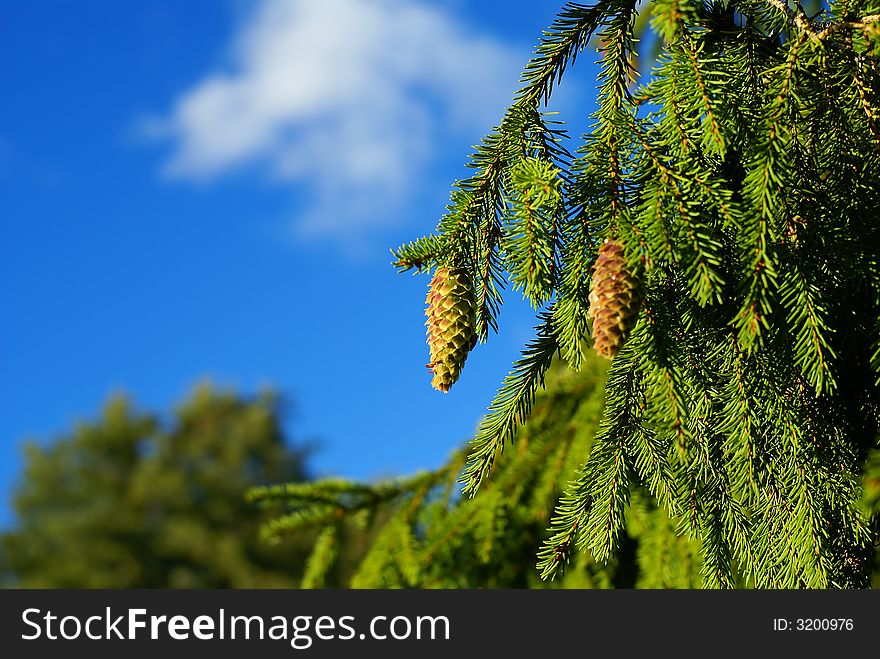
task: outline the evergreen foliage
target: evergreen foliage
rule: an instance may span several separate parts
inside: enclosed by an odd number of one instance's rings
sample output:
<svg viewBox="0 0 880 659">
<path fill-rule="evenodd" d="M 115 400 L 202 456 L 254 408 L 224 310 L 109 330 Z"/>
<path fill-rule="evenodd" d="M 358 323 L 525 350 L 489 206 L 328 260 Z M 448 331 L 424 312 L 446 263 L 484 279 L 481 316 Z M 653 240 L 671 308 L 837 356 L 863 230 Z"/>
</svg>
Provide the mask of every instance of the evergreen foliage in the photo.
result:
<svg viewBox="0 0 880 659">
<path fill-rule="evenodd" d="M 643 586 L 868 587 L 878 539 L 876 456 L 880 410 L 880 59 L 880 1 L 839 0 L 811 18 L 797 1 L 777 0 L 600 0 L 592 6 L 569 2 L 540 41 L 512 105 L 470 159 L 474 175 L 457 183 L 435 233 L 398 248 L 394 263 L 402 270 L 462 269 L 473 283 L 477 336 L 483 343 L 497 327 L 505 284 L 521 292 L 538 309 L 539 330 L 497 393 L 468 450 L 442 470 L 381 487 L 340 483 L 253 492 L 254 499 L 280 498 L 292 507 L 289 528 L 356 513 L 367 520 L 378 504 L 397 503 L 353 585 L 530 585 L 513 548 L 498 562 L 490 549 L 498 538 L 518 548 L 523 524 L 540 522 L 534 497 L 555 497 L 558 483 L 571 481 L 555 504 L 537 565 L 543 580 L 580 573 L 589 584 L 615 584 L 615 562 L 637 537 L 639 557 L 650 554 L 660 567 L 638 577 Z M 534 402 L 557 355 L 573 370 L 591 368 L 591 269 L 606 240 L 622 245 L 628 273 L 639 273 L 643 298 L 628 340 L 613 358 L 604 391 L 604 410 L 595 436 L 577 424 L 532 438 L 529 425 L 542 423 Z M 599 54 L 598 103 L 591 128 L 578 146 L 542 111 L 563 73 L 596 44 Z M 648 12 L 657 59 L 639 81 L 635 27 Z M 465 535 L 472 540 L 441 559 L 430 546 L 454 547 Z M 465 499 L 453 495 L 459 479 Z"/>
<path fill-rule="evenodd" d="M 264 524 L 264 536 L 280 539 L 287 535 L 295 538 L 304 531 L 320 526 L 330 538 L 337 538 L 335 528 L 350 519 L 374 530 L 374 538 L 350 580 L 350 586 L 372 588 L 403 587 L 437 588 L 474 587 L 537 587 L 543 584 L 534 568 L 535 552 L 563 486 L 590 447 L 602 410 L 602 387 L 607 366 L 602 360 L 590 358 L 580 374 L 558 364 L 549 370 L 547 390 L 539 393 L 528 422 L 519 429 L 514 450 L 504 455 L 476 499 L 459 497 L 456 481 L 468 452 L 459 449 L 441 469 L 398 480 L 369 485 L 333 480 L 255 488 L 249 494 L 251 500 L 269 504 L 282 499 L 289 507 L 289 514 Z M 593 587 L 608 586 L 620 579 L 631 579 L 631 560 L 618 576 L 618 562 L 601 567 L 582 553 L 559 585 Z M 328 547 L 315 543 L 311 561 L 332 561 Z"/>
<path fill-rule="evenodd" d="M 273 507 L 280 500 L 288 506 L 288 515 L 263 525 L 264 535 L 284 547 L 321 529 L 308 562 L 333 575 L 337 552 L 363 548 L 346 581 L 321 580 L 322 572 L 307 570 L 314 578 L 303 578 L 302 587 L 343 586 L 365 588 L 696 588 L 704 585 L 699 543 L 679 533 L 674 522 L 643 485 L 634 487 L 618 552 L 605 564 L 597 562 L 586 552 L 575 553 L 564 575 L 543 581 L 535 566 L 535 552 L 545 538 L 550 516 L 567 483 L 592 449 L 603 410 L 604 389 L 608 368 L 607 361 L 588 355 L 579 373 L 558 362 L 547 371 L 546 387 L 538 393 L 529 419 L 517 430 L 514 448 L 500 457 L 476 498 L 458 497 L 456 479 L 467 456 L 467 447 L 454 453 L 449 462 L 437 470 L 402 479 L 371 484 L 333 480 L 255 488 L 249 494 L 250 499 Z M 872 453 L 864 480 L 863 514 L 880 521 L 880 451 Z M 871 568 L 873 586 L 880 586 L 880 549 Z M 354 540 L 343 535 L 353 526 L 370 531 Z"/>
<path fill-rule="evenodd" d="M 99 419 L 82 424 L 51 443 L 28 443 L 24 470 L 14 496 L 16 517 L 13 526 L 0 535 L 0 584 L 22 587 L 59 588 L 205 588 L 290 587 L 313 578 L 314 566 L 302 570 L 315 536 L 306 536 L 284 547 L 271 547 L 259 541 L 259 522 L 241 495 L 248 487 L 283 480 L 301 480 L 306 477 L 303 450 L 289 447 L 281 430 L 276 401 L 269 394 L 250 400 L 201 386 L 165 421 L 156 415 L 139 412 L 123 396 L 110 400 Z M 347 579 L 345 569 L 353 560 L 345 553 L 337 561 L 338 576 L 331 574 L 329 579 Z"/>
</svg>

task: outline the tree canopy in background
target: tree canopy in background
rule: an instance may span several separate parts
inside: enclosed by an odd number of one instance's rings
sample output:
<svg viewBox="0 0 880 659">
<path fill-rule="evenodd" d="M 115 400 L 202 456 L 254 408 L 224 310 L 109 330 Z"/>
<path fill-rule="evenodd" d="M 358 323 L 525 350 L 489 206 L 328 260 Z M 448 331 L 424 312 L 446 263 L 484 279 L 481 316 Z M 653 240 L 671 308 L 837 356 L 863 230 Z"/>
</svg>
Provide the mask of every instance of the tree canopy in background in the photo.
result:
<svg viewBox="0 0 880 659">
<path fill-rule="evenodd" d="M 307 477 L 303 448 L 288 444 L 281 429 L 277 402 L 271 394 L 247 399 L 202 386 L 165 421 L 160 416 L 138 412 L 123 396 L 109 402 L 98 420 L 83 423 L 53 442 L 27 444 L 25 465 L 14 499 L 16 525 L 0 537 L 0 575 L 6 584 L 28 587 L 141 588 L 211 588 L 288 587 L 298 585 L 311 537 L 280 546 L 270 546 L 260 540 L 254 510 L 243 500 L 243 492 L 253 486 L 281 480 L 300 481 Z"/>
</svg>

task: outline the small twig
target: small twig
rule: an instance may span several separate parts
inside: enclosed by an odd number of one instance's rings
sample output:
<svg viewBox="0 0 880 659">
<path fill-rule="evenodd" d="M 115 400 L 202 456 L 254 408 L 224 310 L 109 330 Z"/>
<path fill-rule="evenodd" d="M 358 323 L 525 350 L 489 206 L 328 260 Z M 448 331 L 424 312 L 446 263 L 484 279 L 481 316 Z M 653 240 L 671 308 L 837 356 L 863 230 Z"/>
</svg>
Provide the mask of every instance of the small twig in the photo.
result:
<svg viewBox="0 0 880 659">
<path fill-rule="evenodd" d="M 765 0 L 772 6 L 786 14 L 791 22 L 799 29 L 806 34 L 814 41 L 819 41 L 818 36 L 804 10 L 801 6 L 799 2 L 796 2 L 797 11 L 790 8 L 785 0 Z"/>
<path fill-rule="evenodd" d="M 800 2 L 795 1 L 796 9 L 792 9 L 785 0 L 765 0 L 771 5 L 788 16 L 790 22 L 815 42 L 821 42 L 840 29 L 868 29 L 872 24 L 880 23 L 880 14 L 870 15 L 855 21 L 841 21 L 826 25 L 821 31 L 817 31 L 816 27 L 807 15 Z"/>
<path fill-rule="evenodd" d="M 842 21 L 829 25 L 817 34 L 818 40 L 823 40 L 841 28 L 854 29 L 859 29 L 863 30 L 869 28 L 870 25 L 880 22 L 880 14 L 876 15 L 869 15 L 857 21 Z"/>
<path fill-rule="evenodd" d="M 830 48 L 841 52 L 853 57 L 858 63 L 868 62 L 874 64 L 880 63 L 880 56 L 854 52 L 841 44 L 830 42 L 824 45 Z"/>
</svg>

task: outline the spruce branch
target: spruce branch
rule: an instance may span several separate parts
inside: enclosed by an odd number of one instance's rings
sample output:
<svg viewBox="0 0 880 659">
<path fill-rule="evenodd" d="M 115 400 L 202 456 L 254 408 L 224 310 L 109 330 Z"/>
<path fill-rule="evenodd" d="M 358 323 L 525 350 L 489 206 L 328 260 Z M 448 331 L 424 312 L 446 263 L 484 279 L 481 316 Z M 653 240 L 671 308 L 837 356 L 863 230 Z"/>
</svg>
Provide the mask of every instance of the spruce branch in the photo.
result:
<svg viewBox="0 0 880 659">
<path fill-rule="evenodd" d="M 617 542 L 624 520 L 623 516 L 632 483 L 633 469 L 626 447 L 638 427 L 641 393 L 641 378 L 632 359 L 633 355 L 629 347 L 625 347 L 619 359 L 614 362 L 606 387 L 606 395 L 609 399 L 593 448 L 576 481 L 570 485 L 558 505 L 550 527 L 549 536 L 538 553 L 538 568 L 542 579 L 550 579 L 563 574 L 575 548 L 590 548 L 599 561 L 607 560 Z"/>
<path fill-rule="evenodd" d="M 815 283 L 817 279 L 815 275 L 808 277 L 796 262 L 789 265 L 786 281 L 785 292 L 780 301 L 789 311 L 787 319 L 793 329 L 795 340 L 793 347 L 795 359 L 805 377 L 819 395 L 836 387 L 836 379 L 832 367 L 837 357 L 830 341 L 830 336 L 833 331 L 827 320 L 828 312 L 823 301 L 823 292 Z"/>
<path fill-rule="evenodd" d="M 686 56 L 700 96 L 702 115 L 701 123 L 703 123 L 705 136 L 702 141 L 702 146 L 710 154 L 723 158 L 726 151 L 726 140 L 723 134 L 720 121 L 716 114 L 716 109 L 708 90 L 706 75 L 702 69 L 701 61 L 707 59 L 704 55 L 698 52 L 692 41 L 685 33 L 678 44 Z"/>
<path fill-rule="evenodd" d="M 530 302 L 537 308 L 550 298 L 555 287 L 556 263 L 559 217 L 564 210 L 560 187 L 562 183 L 559 170 L 549 162 L 529 158 L 522 160 L 509 170 L 511 197 L 505 222 L 507 268 L 515 288 L 521 289 Z"/>
<path fill-rule="evenodd" d="M 314 589 L 323 587 L 328 573 L 332 568 L 338 555 L 338 528 L 330 524 L 321 531 L 306 562 L 305 570 L 300 585 L 301 589 Z"/>
<path fill-rule="evenodd" d="M 414 269 L 418 273 L 427 272 L 443 261 L 450 248 L 448 241 L 441 236 L 433 235 L 419 238 L 401 246 L 395 250 L 391 250 L 394 257 L 393 266 L 402 272 Z"/>
<path fill-rule="evenodd" d="M 600 0 L 594 5 L 590 6 L 578 3 L 570 2 L 565 5 L 549 29 L 544 32 L 532 58 L 525 68 L 521 80 L 522 86 L 515 98 L 516 105 L 525 106 L 533 106 L 548 100 L 556 83 L 560 82 L 568 65 L 574 63 L 578 55 L 588 44 L 593 34 L 607 17 L 616 15 L 622 6 L 629 6 L 635 4 L 626 0 Z"/>
<path fill-rule="evenodd" d="M 472 497 L 476 494 L 483 480 L 491 471 L 506 442 L 511 440 L 519 425 L 523 423 L 532 405 L 536 392 L 543 384 L 545 374 L 558 350 L 558 343 L 553 322 L 552 308 L 538 316 L 543 323 L 538 327 L 536 338 L 525 347 L 522 358 L 515 363 L 489 407 L 488 414 L 482 419 L 472 442 L 468 462 L 460 481 L 465 484 L 462 493 Z"/>
<path fill-rule="evenodd" d="M 247 501 L 265 506 L 284 505 L 290 512 L 271 519 L 260 530 L 263 538 L 270 541 L 277 541 L 283 536 L 311 527 L 321 527 L 353 517 L 365 511 L 373 511 L 379 506 L 410 497 L 416 492 L 430 489 L 447 477 L 453 463 L 437 470 L 422 472 L 410 477 L 384 481 L 373 484 L 358 483 L 344 479 L 330 478 L 315 482 L 281 484 L 251 488 L 246 494 Z"/>
<path fill-rule="evenodd" d="M 537 570 L 543 580 L 551 580 L 563 575 L 579 542 L 583 527 L 590 513 L 592 503 L 585 480 L 581 478 L 571 490 L 563 498 L 558 505 L 550 529 L 550 536 L 543 544 L 538 554 Z"/>
</svg>

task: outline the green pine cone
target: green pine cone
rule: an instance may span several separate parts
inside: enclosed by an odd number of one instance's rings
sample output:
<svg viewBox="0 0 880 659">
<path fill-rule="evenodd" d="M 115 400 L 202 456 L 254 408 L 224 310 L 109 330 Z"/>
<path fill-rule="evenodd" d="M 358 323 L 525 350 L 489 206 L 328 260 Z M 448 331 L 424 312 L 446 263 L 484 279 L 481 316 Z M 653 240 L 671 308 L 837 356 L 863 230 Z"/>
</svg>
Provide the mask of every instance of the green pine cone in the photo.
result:
<svg viewBox="0 0 880 659">
<path fill-rule="evenodd" d="M 426 300 L 427 336 L 430 353 L 430 361 L 427 365 L 433 372 L 432 387 L 446 393 L 458 378 L 469 352 L 476 345 L 476 301 L 470 280 L 464 270 L 442 266 L 437 269 L 431 282 Z"/>
<path fill-rule="evenodd" d="M 594 348 L 599 355 L 608 359 L 613 359 L 626 341 L 630 330 L 635 323 L 641 299 L 641 285 L 634 273 L 630 271 L 624 252 L 623 246 L 615 240 L 606 240 L 599 250 L 599 255 L 594 265 L 589 298 L 590 302 L 589 315 L 593 321 L 593 330 Z"/>
</svg>

